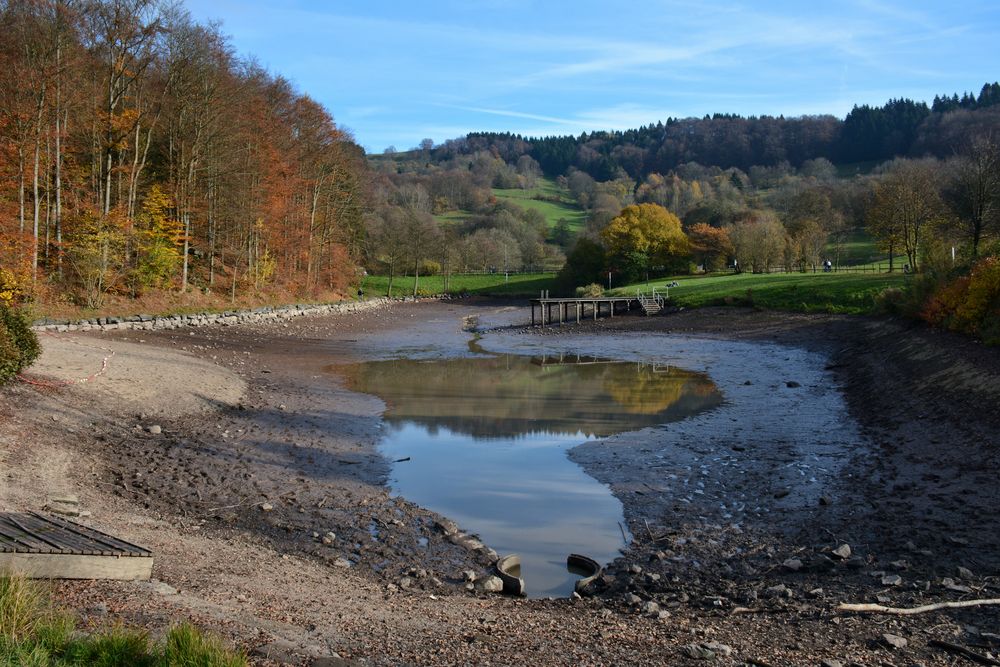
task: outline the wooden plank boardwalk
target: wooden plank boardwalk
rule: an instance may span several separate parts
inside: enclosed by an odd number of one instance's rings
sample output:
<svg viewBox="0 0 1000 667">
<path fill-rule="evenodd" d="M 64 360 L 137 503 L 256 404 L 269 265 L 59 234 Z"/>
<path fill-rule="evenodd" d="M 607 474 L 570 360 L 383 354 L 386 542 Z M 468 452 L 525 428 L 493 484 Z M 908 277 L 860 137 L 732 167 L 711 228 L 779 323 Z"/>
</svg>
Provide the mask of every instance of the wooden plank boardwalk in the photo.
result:
<svg viewBox="0 0 1000 667">
<path fill-rule="evenodd" d="M 621 297 L 573 298 L 546 297 L 530 299 L 532 327 L 539 321 L 542 326 L 573 321 L 578 323 L 584 318 L 591 317 L 596 321 L 603 313 L 612 318 L 618 312 L 627 312 L 639 305 L 638 297 L 621 296 Z M 535 310 L 537 306 L 540 310 L 540 319 L 536 320 Z M 553 307 L 557 311 L 553 317 Z M 589 316 L 587 312 L 588 306 L 590 311 Z"/>
<path fill-rule="evenodd" d="M 37 578 L 67 578 L 148 579 L 151 575 L 153 555 L 149 550 L 98 531 L 54 516 L 29 513 L 0 513 L 0 570 L 7 569 Z"/>
</svg>

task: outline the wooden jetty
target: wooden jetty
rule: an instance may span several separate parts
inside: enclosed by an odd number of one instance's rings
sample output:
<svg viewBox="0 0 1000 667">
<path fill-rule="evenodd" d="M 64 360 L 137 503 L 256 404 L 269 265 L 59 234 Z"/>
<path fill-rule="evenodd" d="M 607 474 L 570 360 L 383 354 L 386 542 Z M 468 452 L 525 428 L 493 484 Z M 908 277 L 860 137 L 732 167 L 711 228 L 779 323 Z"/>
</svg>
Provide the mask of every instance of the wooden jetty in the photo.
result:
<svg viewBox="0 0 1000 667">
<path fill-rule="evenodd" d="M 609 317 L 614 317 L 616 312 L 629 311 L 636 307 L 641 308 L 646 316 L 660 314 L 665 306 L 668 293 L 666 288 L 638 290 L 635 296 L 568 298 L 548 297 L 548 291 L 543 291 L 541 297 L 530 300 L 532 326 L 536 325 L 535 307 L 539 307 L 540 314 L 540 322 L 543 327 L 548 324 L 570 322 L 575 318 L 576 323 L 580 323 L 583 318 L 591 316 L 596 321 L 605 311 Z M 556 311 L 556 318 L 553 317 L 553 307 Z M 586 311 L 590 307 L 590 316 Z"/>
<path fill-rule="evenodd" d="M 532 327 L 538 322 L 543 326 L 550 324 L 574 321 L 578 323 L 584 318 L 591 317 L 596 321 L 603 313 L 612 318 L 618 312 L 627 312 L 640 303 L 637 297 L 620 296 L 622 297 L 575 298 L 542 297 L 530 300 Z M 536 320 L 535 310 L 536 306 L 540 309 L 540 318 Z M 554 317 L 553 308 L 556 312 Z"/>
<path fill-rule="evenodd" d="M 151 578 L 153 554 L 148 550 L 93 529 L 53 516 L 29 512 L 25 513 L 0 513 L 0 571 L 9 570 L 33 578 L 144 580 Z"/>
</svg>

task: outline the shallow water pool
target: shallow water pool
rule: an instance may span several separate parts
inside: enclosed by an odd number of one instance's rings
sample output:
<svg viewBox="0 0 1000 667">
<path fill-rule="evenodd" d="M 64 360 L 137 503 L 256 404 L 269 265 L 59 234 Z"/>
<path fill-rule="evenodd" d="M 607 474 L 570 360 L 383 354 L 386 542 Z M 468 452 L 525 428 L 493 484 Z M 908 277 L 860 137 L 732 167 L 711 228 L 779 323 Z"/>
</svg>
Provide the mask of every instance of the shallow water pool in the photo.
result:
<svg viewBox="0 0 1000 667">
<path fill-rule="evenodd" d="M 521 572 L 529 597 L 569 596 L 578 577 L 567 569 L 566 556 L 577 552 L 603 563 L 613 560 L 624 545 L 622 507 L 609 488 L 593 479 L 565 456 L 568 449 L 585 441 L 685 418 L 717 406 L 723 398 L 707 375 L 678 368 L 571 355 L 528 356 L 501 354 L 449 359 L 372 361 L 340 367 L 351 389 L 381 397 L 387 404 L 381 452 L 394 463 L 390 485 L 397 494 L 448 517 L 479 536 L 502 555 L 516 553 L 522 556 Z"/>
</svg>

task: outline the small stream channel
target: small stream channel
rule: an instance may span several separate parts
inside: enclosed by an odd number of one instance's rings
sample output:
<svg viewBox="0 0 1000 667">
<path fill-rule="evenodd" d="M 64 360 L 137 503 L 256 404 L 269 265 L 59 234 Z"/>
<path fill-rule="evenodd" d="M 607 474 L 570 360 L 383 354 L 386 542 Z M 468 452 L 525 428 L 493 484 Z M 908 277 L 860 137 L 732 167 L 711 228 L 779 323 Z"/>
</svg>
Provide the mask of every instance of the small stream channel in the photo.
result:
<svg viewBox="0 0 1000 667">
<path fill-rule="evenodd" d="M 352 390 L 376 395 L 386 402 L 381 451 L 393 464 L 391 485 L 394 492 L 458 522 L 465 529 L 476 533 L 501 555 L 517 553 L 523 557 L 521 571 L 529 597 L 568 596 L 577 577 L 566 568 L 566 557 L 571 553 L 585 554 L 604 564 L 615 558 L 623 545 L 623 507 L 606 486 L 596 481 L 565 456 L 568 449 L 586 441 L 685 418 L 720 405 L 722 396 L 707 375 L 678 368 L 573 355 L 526 356 L 509 354 L 481 354 L 473 357 L 424 360 L 403 359 L 365 362 L 338 367 Z"/>
</svg>

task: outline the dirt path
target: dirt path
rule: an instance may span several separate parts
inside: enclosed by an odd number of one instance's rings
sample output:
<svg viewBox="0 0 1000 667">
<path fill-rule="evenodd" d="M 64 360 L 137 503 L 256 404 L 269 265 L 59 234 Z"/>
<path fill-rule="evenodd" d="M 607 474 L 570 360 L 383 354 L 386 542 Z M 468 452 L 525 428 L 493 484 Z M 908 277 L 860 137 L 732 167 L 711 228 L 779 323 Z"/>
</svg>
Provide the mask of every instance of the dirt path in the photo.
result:
<svg viewBox="0 0 1000 667">
<path fill-rule="evenodd" d="M 1000 639 L 998 616 L 987 608 L 898 619 L 836 615 L 830 609 L 838 601 L 884 601 L 905 606 L 938 600 L 997 596 L 1000 557 L 996 473 L 1000 363 L 997 353 L 959 339 L 881 321 L 715 310 L 657 318 L 623 318 L 555 331 L 506 330 L 484 335 L 485 347 L 551 347 L 671 359 L 684 344 L 684 357 L 706 368 L 728 396 L 724 409 L 667 428 L 647 429 L 577 448 L 570 456 L 621 498 L 635 542 L 588 599 L 527 602 L 465 593 L 462 570 L 484 571 L 491 555 L 487 547 L 453 535 L 442 518 L 386 493 L 387 463 L 376 453 L 381 402 L 344 390 L 335 373 L 336 364 L 350 359 L 458 354 L 468 340 L 461 323 L 504 324 L 512 313 L 494 304 L 424 302 L 348 318 L 313 318 L 256 330 L 240 327 L 50 340 L 36 374 L 71 379 L 92 374 L 111 347 L 115 353 L 104 376 L 63 390 L 18 385 L 4 390 L 0 416 L 1 509 L 38 509 L 51 494 L 77 493 L 93 524 L 155 549 L 154 584 L 61 583 L 60 597 L 96 624 L 118 619 L 159 630 L 178 617 L 189 617 L 227 634 L 265 664 L 343 664 L 340 658 L 374 664 L 696 664 L 694 644 L 717 641 L 717 664 L 819 664 L 820 659 L 860 664 L 952 664 L 928 639 L 941 638 L 986 650 Z M 907 648 L 888 648 L 884 633 L 905 637 Z M 842 560 L 831 551 L 846 542 L 853 556 Z"/>
</svg>

